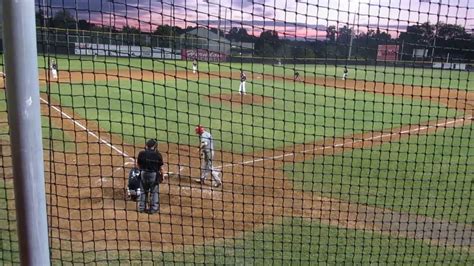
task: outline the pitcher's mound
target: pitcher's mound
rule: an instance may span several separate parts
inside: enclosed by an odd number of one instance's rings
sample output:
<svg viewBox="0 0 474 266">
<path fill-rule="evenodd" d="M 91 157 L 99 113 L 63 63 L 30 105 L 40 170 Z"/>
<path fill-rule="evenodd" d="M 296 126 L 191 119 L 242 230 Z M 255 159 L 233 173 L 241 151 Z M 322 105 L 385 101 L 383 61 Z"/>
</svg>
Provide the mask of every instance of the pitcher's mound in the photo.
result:
<svg viewBox="0 0 474 266">
<path fill-rule="evenodd" d="M 233 105 L 240 105 L 244 104 L 255 105 L 261 105 L 268 104 L 272 102 L 272 98 L 263 96 L 261 95 L 255 95 L 251 94 L 241 95 L 237 93 L 234 93 L 230 94 L 215 94 L 207 96 L 204 96 L 205 99 L 210 101 L 211 102 L 221 102 Z"/>
</svg>

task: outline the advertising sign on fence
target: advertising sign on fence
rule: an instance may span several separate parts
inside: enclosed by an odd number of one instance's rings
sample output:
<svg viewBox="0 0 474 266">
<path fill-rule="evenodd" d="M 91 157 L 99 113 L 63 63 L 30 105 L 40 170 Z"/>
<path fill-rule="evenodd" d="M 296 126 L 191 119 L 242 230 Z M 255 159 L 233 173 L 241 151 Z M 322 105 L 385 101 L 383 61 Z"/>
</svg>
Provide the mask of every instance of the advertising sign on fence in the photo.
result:
<svg viewBox="0 0 474 266">
<path fill-rule="evenodd" d="M 378 61 L 396 61 L 398 60 L 399 46 L 400 45 L 378 45 L 377 58 Z"/>
<path fill-rule="evenodd" d="M 181 55 L 177 54 L 178 55 L 174 54 L 172 49 L 168 48 L 164 48 L 154 47 L 154 48 L 142 46 L 116 45 L 88 43 L 75 43 L 75 48 L 74 53 L 80 55 L 91 55 L 106 56 L 129 57 L 156 58 L 169 59 L 181 59 Z"/>
<path fill-rule="evenodd" d="M 215 52 L 203 49 L 182 49 L 182 59 L 187 60 L 191 60 L 196 59 L 200 61 L 226 61 L 228 55 L 217 52 Z"/>
</svg>

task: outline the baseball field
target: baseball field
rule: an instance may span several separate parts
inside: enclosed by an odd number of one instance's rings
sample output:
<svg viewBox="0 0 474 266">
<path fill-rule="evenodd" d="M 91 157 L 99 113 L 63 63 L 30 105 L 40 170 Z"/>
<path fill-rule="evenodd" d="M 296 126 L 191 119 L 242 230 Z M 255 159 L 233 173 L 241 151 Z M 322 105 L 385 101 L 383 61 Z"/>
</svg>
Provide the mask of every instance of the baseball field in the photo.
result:
<svg viewBox="0 0 474 266">
<path fill-rule="evenodd" d="M 303 263 L 346 264 L 461 264 L 474 261 L 474 203 L 472 195 L 474 188 L 474 144 L 472 118 L 474 107 L 474 82 L 472 74 L 466 71 L 380 66 L 349 66 L 349 79 L 341 80 L 343 68 L 330 65 L 278 65 L 200 62 L 198 74 L 191 73 L 191 62 L 127 58 L 58 57 L 59 80 L 51 80 L 44 67 L 49 58 L 39 56 L 40 84 L 50 244 L 53 263 L 126 263 L 154 261 L 187 263 L 278 264 Z M 164 155 L 169 180 L 160 185 L 160 214 L 152 215 L 136 212 L 136 202 L 127 200 L 125 192 L 128 173 L 147 138 L 157 138 L 159 151 Z M 0 83 L 0 198 L 1 262 L 19 262 L 18 249 L 11 240 L 16 230 L 6 108 L 5 85 Z M 223 186 L 219 188 L 194 183 L 192 179 L 200 177 L 199 140 L 193 129 L 198 123 L 207 128 L 215 138 L 216 158 L 214 165 L 223 173 Z M 238 95 L 241 69 L 247 74 L 247 95 Z M 294 81 L 294 71 L 300 72 L 301 80 Z"/>
</svg>

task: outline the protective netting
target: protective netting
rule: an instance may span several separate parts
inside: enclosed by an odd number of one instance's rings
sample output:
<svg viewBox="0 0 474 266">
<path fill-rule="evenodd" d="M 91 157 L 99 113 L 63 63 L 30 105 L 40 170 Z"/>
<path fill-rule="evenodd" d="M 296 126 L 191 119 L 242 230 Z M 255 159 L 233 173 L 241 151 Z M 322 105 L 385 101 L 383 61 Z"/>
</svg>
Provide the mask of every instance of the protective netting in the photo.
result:
<svg viewBox="0 0 474 266">
<path fill-rule="evenodd" d="M 50 251 L 53 264 L 109 263 L 306 264 L 474 264 L 474 176 L 473 95 L 474 23 L 473 2 L 468 0 L 374 0 L 367 1 L 255 0 L 131 0 L 99 1 L 77 0 L 36 0 L 37 32 Z M 5 89 L 2 76 L 0 95 L 0 260 L 6 264 L 19 262 Z M 148 139 L 156 139 L 164 161 L 164 182 L 147 185 L 151 178 L 143 171 L 137 186 L 128 177 Z M 160 202 L 141 208 L 139 193 L 156 185 Z M 138 167 L 147 168 L 151 160 L 144 160 Z M 209 174 L 204 182 L 199 179 L 203 173 Z"/>
</svg>

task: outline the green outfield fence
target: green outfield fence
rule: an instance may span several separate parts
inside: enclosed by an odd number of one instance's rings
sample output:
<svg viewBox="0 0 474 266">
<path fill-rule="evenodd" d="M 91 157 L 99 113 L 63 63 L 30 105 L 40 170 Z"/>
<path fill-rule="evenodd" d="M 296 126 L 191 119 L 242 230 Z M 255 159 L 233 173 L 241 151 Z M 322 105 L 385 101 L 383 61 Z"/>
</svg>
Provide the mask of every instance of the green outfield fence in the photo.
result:
<svg viewBox="0 0 474 266">
<path fill-rule="evenodd" d="M 31 214 L 47 217 L 47 237 L 39 246 L 48 247 L 50 264 L 286 264 L 399 264 L 474 265 L 474 78 L 471 71 L 474 57 L 474 2 L 469 0 L 332 1 L 258 0 L 173 0 L 151 1 L 125 0 L 103 1 L 64 0 L 60 1 L 22 1 L 35 7 L 36 17 L 36 30 L 37 54 L 26 59 L 28 43 L 11 41 L 19 24 L 13 23 L 14 15 L 5 15 L 0 85 L 0 264 L 32 263 L 27 234 L 41 231 L 42 225 L 23 219 Z M 155 139 L 163 160 L 163 182 L 151 186 L 158 191 L 159 211 L 149 204 L 142 212 L 139 193 L 146 187 L 143 171 L 140 180 L 129 177 L 137 165 L 137 158 L 149 139 Z M 13 131 L 34 113 L 17 113 L 13 103 L 18 87 L 7 88 L 7 84 L 30 84 L 32 96 L 22 102 L 34 106 L 38 89 L 26 81 L 32 66 L 23 74 L 12 62 L 17 58 L 38 61 L 41 130 Z M 42 138 L 43 152 L 44 183 L 39 172 L 28 173 L 42 181 L 26 189 L 17 187 L 29 166 L 17 156 L 40 148 L 19 146 L 23 133 Z M 23 209 L 23 196 L 29 196 L 47 211 Z M 208 139 L 196 132 L 203 129 L 212 135 L 213 153 Z M 221 183 L 210 174 L 203 183 L 200 177 L 210 167 Z M 19 3 L 3 1 L 4 10 Z M 15 167 L 25 165 L 22 174 Z"/>
</svg>

